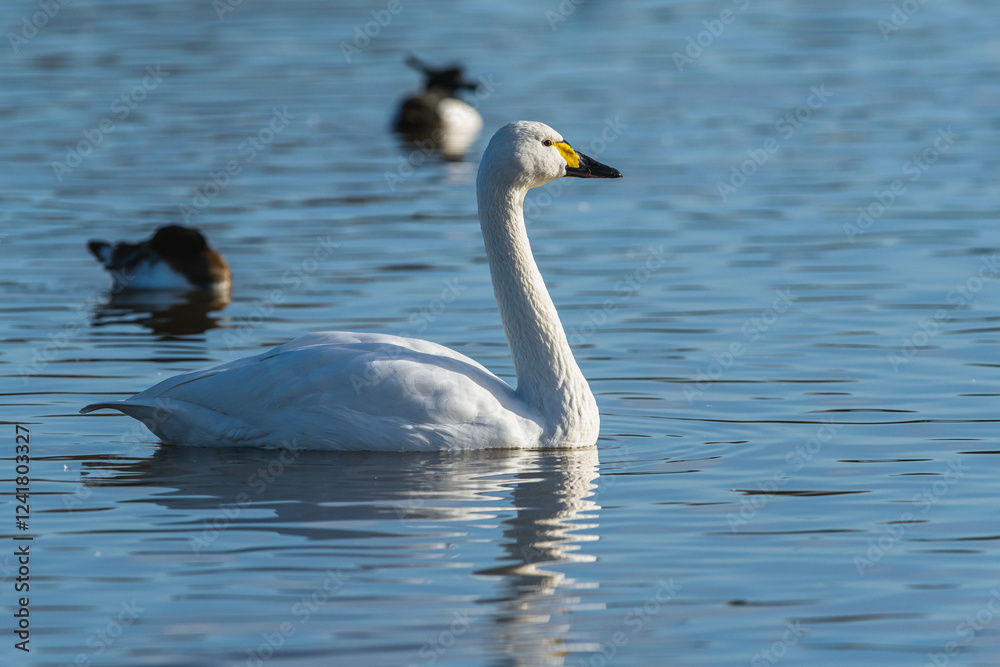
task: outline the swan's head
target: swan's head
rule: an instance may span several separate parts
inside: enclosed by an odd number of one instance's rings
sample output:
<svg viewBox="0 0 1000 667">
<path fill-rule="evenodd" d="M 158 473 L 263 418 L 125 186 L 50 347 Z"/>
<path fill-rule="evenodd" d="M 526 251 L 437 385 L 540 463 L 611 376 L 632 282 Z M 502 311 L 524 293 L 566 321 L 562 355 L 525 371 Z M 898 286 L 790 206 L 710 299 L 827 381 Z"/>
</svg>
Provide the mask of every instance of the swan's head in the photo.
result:
<svg viewBox="0 0 1000 667">
<path fill-rule="evenodd" d="M 518 121 L 500 128 L 493 136 L 483 156 L 479 171 L 478 179 L 481 183 L 490 182 L 524 189 L 540 186 L 561 177 L 604 178 L 621 178 L 622 174 L 617 170 L 574 150 L 559 133 L 543 123 L 531 121 Z"/>
</svg>

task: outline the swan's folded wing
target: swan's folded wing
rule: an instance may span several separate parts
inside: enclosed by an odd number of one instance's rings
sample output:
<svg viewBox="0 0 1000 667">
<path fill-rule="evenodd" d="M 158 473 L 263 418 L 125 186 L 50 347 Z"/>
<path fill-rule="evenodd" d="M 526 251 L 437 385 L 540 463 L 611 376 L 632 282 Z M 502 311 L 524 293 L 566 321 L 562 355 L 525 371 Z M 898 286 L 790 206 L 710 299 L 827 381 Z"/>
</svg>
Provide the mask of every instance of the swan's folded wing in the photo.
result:
<svg viewBox="0 0 1000 667">
<path fill-rule="evenodd" d="M 452 350 L 430 342 L 382 335 L 331 332 L 308 335 L 264 353 L 226 364 L 173 377 L 119 403 L 104 403 L 84 408 L 112 407 L 144 421 L 151 430 L 166 441 L 209 444 L 222 443 L 282 446 L 273 439 L 297 440 L 299 445 L 320 443 L 333 448 L 355 448 L 359 440 L 371 449 L 399 449 L 402 439 L 415 449 L 438 449 L 462 434 L 477 440 L 508 437 L 504 433 L 535 435 L 540 431 L 510 387 L 479 364 Z"/>
</svg>

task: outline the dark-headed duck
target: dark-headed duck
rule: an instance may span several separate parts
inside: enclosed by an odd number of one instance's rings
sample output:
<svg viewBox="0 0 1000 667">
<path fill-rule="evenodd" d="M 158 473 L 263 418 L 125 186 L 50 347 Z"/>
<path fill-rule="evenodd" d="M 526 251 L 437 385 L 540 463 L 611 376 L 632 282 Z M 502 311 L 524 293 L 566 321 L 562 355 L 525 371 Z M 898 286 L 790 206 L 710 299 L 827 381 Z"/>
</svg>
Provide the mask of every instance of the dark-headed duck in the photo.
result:
<svg viewBox="0 0 1000 667">
<path fill-rule="evenodd" d="M 231 271 L 226 261 L 216 251 L 212 249 L 198 229 L 176 225 L 169 225 L 158 228 L 151 238 L 134 244 L 122 241 L 113 244 L 102 241 L 88 241 L 88 248 L 110 274 L 116 289 L 149 290 L 189 290 L 193 289 L 228 290 L 232 283 Z"/>
<path fill-rule="evenodd" d="M 458 98 L 458 91 L 463 90 L 476 91 L 480 84 L 464 79 L 464 69 L 459 66 L 432 68 L 411 55 L 405 62 L 425 75 L 424 90 L 405 99 L 401 104 L 393 125 L 395 130 L 405 141 L 417 143 L 430 141 L 432 149 L 447 156 L 460 157 L 478 136 L 483 126 L 482 118 L 475 108 Z"/>
</svg>

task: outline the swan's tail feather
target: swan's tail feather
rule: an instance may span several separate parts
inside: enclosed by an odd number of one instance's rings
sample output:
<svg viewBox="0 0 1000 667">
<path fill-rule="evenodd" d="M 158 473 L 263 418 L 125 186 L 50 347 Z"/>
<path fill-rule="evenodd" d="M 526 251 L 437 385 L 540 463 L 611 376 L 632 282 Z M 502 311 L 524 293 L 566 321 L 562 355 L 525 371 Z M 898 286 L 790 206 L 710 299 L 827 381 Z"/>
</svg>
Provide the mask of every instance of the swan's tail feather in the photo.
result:
<svg viewBox="0 0 1000 667">
<path fill-rule="evenodd" d="M 176 441 L 176 435 L 183 435 L 188 431 L 177 420 L 173 419 L 172 410 L 173 406 L 170 401 L 162 399 L 147 400 L 143 403 L 139 403 L 133 398 L 123 401 L 114 401 L 94 403 L 84 407 L 79 411 L 84 414 L 101 409 L 113 409 L 137 420 L 140 424 L 134 424 L 132 431 L 135 436 L 140 433 L 134 429 L 139 429 L 143 426 L 164 442 Z"/>
<path fill-rule="evenodd" d="M 112 409 L 117 410 L 134 419 L 165 443 L 183 443 L 197 446 L 202 445 L 219 446 L 221 441 L 225 441 L 229 432 L 245 431 L 245 426 L 216 411 L 181 401 L 159 397 L 153 398 L 134 396 L 126 400 L 102 402 L 90 404 L 79 410 L 83 414 L 102 409 Z M 240 444 L 240 437 L 231 436 L 227 438 L 235 444 Z M 134 428 L 142 428 L 137 423 Z"/>
<path fill-rule="evenodd" d="M 80 414 L 85 414 L 102 409 L 111 409 L 122 410 L 123 404 L 118 402 L 101 402 L 87 405 L 79 410 Z"/>
<path fill-rule="evenodd" d="M 149 430 L 158 435 L 160 434 L 157 425 L 165 421 L 169 416 L 169 412 L 163 410 L 163 406 L 138 404 L 128 401 L 97 402 L 86 406 L 80 410 L 80 414 L 86 414 L 99 409 L 112 409 L 117 410 L 128 416 L 138 420 L 144 424 Z"/>
</svg>

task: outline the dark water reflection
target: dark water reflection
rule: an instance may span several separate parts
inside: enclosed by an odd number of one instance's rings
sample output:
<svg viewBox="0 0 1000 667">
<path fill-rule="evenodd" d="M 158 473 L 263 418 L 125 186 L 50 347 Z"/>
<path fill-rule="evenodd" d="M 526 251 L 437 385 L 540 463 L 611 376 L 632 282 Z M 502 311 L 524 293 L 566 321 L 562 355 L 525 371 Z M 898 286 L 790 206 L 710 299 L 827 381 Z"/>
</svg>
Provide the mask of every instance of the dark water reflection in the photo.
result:
<svg viewBox="0 0 1000 667">
<path fill-rule="evenodd" d="M 119 325 L 124 323 L 137 324 L 161 339 L 169 339 L 173 337 L 200 334 L 220 326 L 219 316 L 212 314 L 223 310 L 230 303 L 230 296 L 207 291 L 124 291 L 111 294 L 108 300 L 95 309 L 92 324 L 95 328 Z"/>
</svg>

